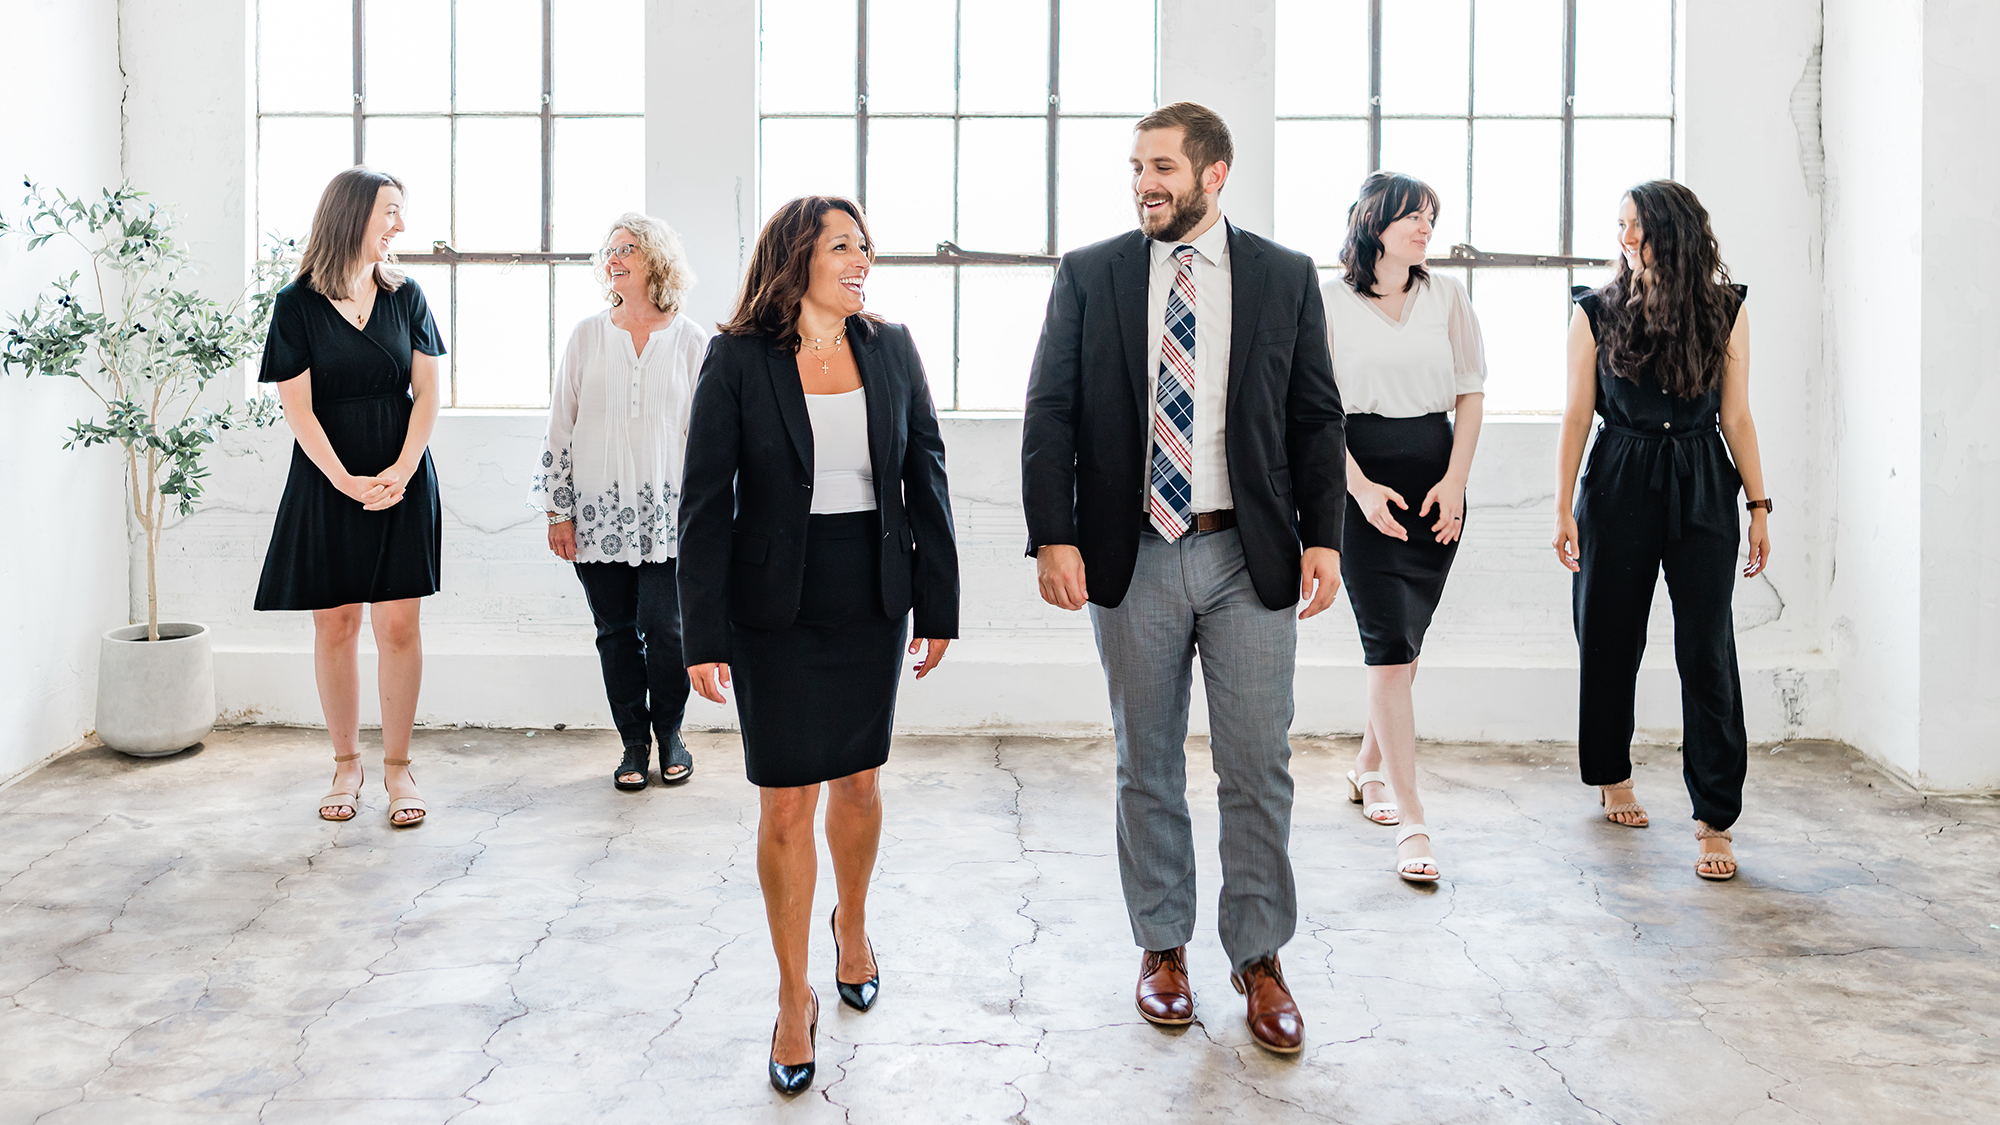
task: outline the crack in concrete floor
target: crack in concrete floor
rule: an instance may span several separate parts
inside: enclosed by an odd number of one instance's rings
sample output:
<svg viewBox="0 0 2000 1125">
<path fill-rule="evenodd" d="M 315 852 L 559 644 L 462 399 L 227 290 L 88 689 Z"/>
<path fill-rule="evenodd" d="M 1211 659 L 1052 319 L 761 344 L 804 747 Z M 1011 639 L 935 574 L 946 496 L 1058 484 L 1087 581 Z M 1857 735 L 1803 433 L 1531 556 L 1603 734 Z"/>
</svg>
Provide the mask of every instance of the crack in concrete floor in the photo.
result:
<svg viewBox="0 0 2000 1125">
<path fill-rule="evenodd" d="M 622 795 L 600 779 L 619 748 L 610 732 L 419 731 L 432 824 L 393 831 L 378 807 L 338 826 L 315 819 L 325 736 L 312 731 L 245 727 L 171 760 L 140 763 L 100 749 L 75 752 L 0 794 L 0 1038 L 0 1119 L 56 1125 L 147 1117 L 288 1124 L 367 1112 L 463 1125 L 510 1120 L 1111 1122 L 1157 1116 L 1285 1122 L 1663 1121 L 1967 1121 L 2000 1119 L 1994 1026 L 2000 903 L 1989 861 L 2000 841 L 2000 801 L 1913 795 L 1830 744 L 1790 744 L 1813 755 L 1755 755 L 1734 883 L 1697 881 L 1674 754 L 1657 747 L 1637 772 L 1654 830 L 1605 825 L 1561 747 L 1425 745 L 1419 752 L 1444 883 L 1426 891 L 1394 878 L 1392 834 L 1351 811 L 1342 780 L 1353 742 L 1297 739 L 1294 850 L 1301 926 L 1285 957 L 1309 1030 L 1306 1054 L 1279 1060 L 1250 1043 L 1207 908 L 1191 949 L 1198 1020 L 1180 1033 L 1151 1028 L 1129 1008 L 1136 958 L 1117 885 L 1108 740 L 903 737 L 883 778 L 888 817 L 870 924 L 885 964 L 883 1003 L 865 1017 L 831 1004 L 820 1026 L 821 1076 L 813 1094 L 784 1106 L 762 1081 L 775 983 L 754 866 L 756 794 L 736 773 L 733 735 L 689 736 L 706 769 L 687 787 Z M 1214 800 L 1198 740 L 1188 768 L 1204 901 L 1218 888 Z M 831 985 L 830 941 L 815 933 L 814 972 Z"/>
</svg>

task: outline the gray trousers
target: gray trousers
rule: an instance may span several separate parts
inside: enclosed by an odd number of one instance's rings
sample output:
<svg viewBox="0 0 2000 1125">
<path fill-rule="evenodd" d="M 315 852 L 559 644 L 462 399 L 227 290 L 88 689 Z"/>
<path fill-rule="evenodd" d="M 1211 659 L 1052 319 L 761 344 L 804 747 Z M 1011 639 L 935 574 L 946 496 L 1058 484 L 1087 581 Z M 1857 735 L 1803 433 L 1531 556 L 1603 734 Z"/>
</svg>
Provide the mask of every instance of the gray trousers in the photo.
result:
<svg viewBox="0 0 2000 1125">
<path fill-rule="evenodd" d="M 1186 749 L 1193 658 L 1199 653 L 1210 712 L 1212 762 L 1218 777 L 1222 886 L 1219 901 L 1219 936 L 1235 970 L 1279 950 L 1296 932 L 1297 898 L 1288 845 L 1294 790 L 1289 764 L 1297 629 L 1293 609 L 1267 610 L 1252 586 L 1238 531 L 1230 530 L 1186 535 L 1174 543 L 1142 532 L 1132 586 L 1117 609 L 1090 605 L 1092 624 L 1108 683 L 1117 745 L 1117 842 L 1122 885 L 1135 940 L 1143 949 L 1165 950 L 1190 941 L 1196 917 L 1196 864 L 1186 789 Z"/>
</svg>

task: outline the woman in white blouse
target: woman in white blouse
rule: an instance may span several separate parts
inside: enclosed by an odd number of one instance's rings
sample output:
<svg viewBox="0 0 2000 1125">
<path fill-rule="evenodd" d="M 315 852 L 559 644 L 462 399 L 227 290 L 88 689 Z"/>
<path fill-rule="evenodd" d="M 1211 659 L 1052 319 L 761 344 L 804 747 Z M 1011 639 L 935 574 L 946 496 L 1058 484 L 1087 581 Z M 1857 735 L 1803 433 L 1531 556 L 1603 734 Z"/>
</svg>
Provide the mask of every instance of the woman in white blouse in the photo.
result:
<svg viewBox="0 0 2000 1125">
<path fill-rule="evenodd" d="M 1440 201 L 1429 185 L 1406 175 L 1378 171 L 1367 179 L 1349 213 L 1349 230 L 1341 253 L 1344 275 L 1324 288 L 1331 356 L 1347 419 L 1349 501 L 1341 552 L 1342 573 L 1360 632 L 1367 669 L 1367 724 L 1354 771 L 1349 772 L 1350 798 L 1377 824 L 1399 825 L 1397 873 L 1410 882 L 1433 882 L 1440 877 L 1417 789 L 1412 685 L 1423 639 L 1443 590 L 1464 525 L 1466 484 L 1481 425 L 1485 367 L 1479 327 L 1466 290 L 1452 278 L 1430 275 L 1423 265 Z"/>
<path fill-rule="evenodd" d="M 608 700 L 625 753 L 612 778 L 618 790 L 644 790 L 653 740 L 657 737 L 661 784 L 678 785 L 692 777 L 693 761 L 679 734 L 690 686 L 682 660 L 676 562 L 678 535 L 676 519 L 693 391 L 709 336 L 679 309 L 694 280 L 679 238 L 666 223 L 632 212 L 619 217 L 600 254 L 598 274 L 612 306 L 578 323 L 571 336 L 555 379 L 549 427 L 527 504 L 547 514 L 549 549 L 574 565 L 593 615 Z"/>
</svg>

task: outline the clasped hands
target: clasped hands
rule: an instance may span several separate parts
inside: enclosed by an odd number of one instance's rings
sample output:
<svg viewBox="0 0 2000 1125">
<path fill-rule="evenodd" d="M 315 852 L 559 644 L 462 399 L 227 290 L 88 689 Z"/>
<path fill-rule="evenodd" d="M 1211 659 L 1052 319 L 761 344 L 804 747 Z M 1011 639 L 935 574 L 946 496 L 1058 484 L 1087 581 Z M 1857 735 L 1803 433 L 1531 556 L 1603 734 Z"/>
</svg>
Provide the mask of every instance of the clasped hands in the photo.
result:
<svg viewBox="0 0 2000 1125">
<path fill-rule="evenodd" d="M 360 503 L 366 511 L 382 511 L 402 501 L 411 471 L 399 462 L 375 476 L 348 475 L 338 486 L 342 493 Z"/>
<path fill-rule="evenodd" d="M 1051 544 L 1039 547 L 1036 553 L 1039 592 L 1047 603 L 1069 611 L 1081 609 L 1088 600 L 1084 563 L 1078 548 L 1067 544 Z M 1300 558 L 1301 578 L 1300 599 L 1308 603 L 1298 616 L 1302 620 L 1315 616 L 1333 603 L 1340 585 L 1339 552 L 1326 547 L 1308 547 Z"/>
<path fill-rule="evenodd" d="M 1350 469 L 1349 492 L 1373 528 L 1394 539 L 1408 541 L 1408 531 L 1396 518 L 1390 504 L 1408 511 L 1408 503 L 1394 489 L 1367 479 Z M 1448 544 L 1459 538 L 1462 531 L 1465 506 L 1466 482 L 1448 475 L 1428 491 L 1418 512 L 1419 518 L 1429 515 L 1433 506 L 1437 507 L 1437 518 L 1431 529 L 1438 544 Z"/>
</svg>

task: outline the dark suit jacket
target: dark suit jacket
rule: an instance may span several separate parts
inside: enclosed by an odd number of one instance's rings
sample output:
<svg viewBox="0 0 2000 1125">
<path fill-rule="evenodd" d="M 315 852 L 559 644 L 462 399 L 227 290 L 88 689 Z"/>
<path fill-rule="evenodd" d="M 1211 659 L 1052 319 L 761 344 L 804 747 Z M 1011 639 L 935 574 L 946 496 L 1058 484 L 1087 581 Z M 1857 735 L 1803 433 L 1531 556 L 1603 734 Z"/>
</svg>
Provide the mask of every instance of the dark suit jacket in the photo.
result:
<svg viewBox="0 0 2000 1125">
<path fill-rule="evenodd" d="M 729 621 L 768 631 L 790 627 L 798 612 L 805 565 L 805 546 L 814 479 L 812 427 L 792 348 L 777 347 L 772 338 L 717 335 L 712 340 L 697 384 L 689 430 L 680 517 L 678 588 L 683 620 L 683 658 L 686 665 L 730 661 Z M 882 529 L 879 582 L 882 605 L 892 619 L 914 610 L 915 637 L 956 638 L 959 597 L 958 568 L 942 441 L 925 374 L 906 327 L 854 318 L 848 318 L 848 336 L 866 393 L 869 447 Z"/>
<path fill-rule="evenodd" d="M 1137 230 L 1066 254 L 1057 272 L 1030 378 L 1023 432 L 1023 493 L 1031 554 L 1046 544 L 1075 544 L 1083 556 L 1090 600 L 1109 608 L 1122 603 L 1133 574 L 1148 482 L 1144 468 L 1149 422 L 1147 336 L 1161 326 L 1148 324 L 1148 239 Z M 1226 458 L 1238 524 L 1253 584 L 1263 604 L 1273 610 L 1297 604 L 1301 546 L 1339 549 L 1346 496 L 1344 413 L 1332 368 L 1319 283 L 1310 257 L 1230 225 L 1228 231 L 1233 306 L 1225 426 Z"/>
</svg>

